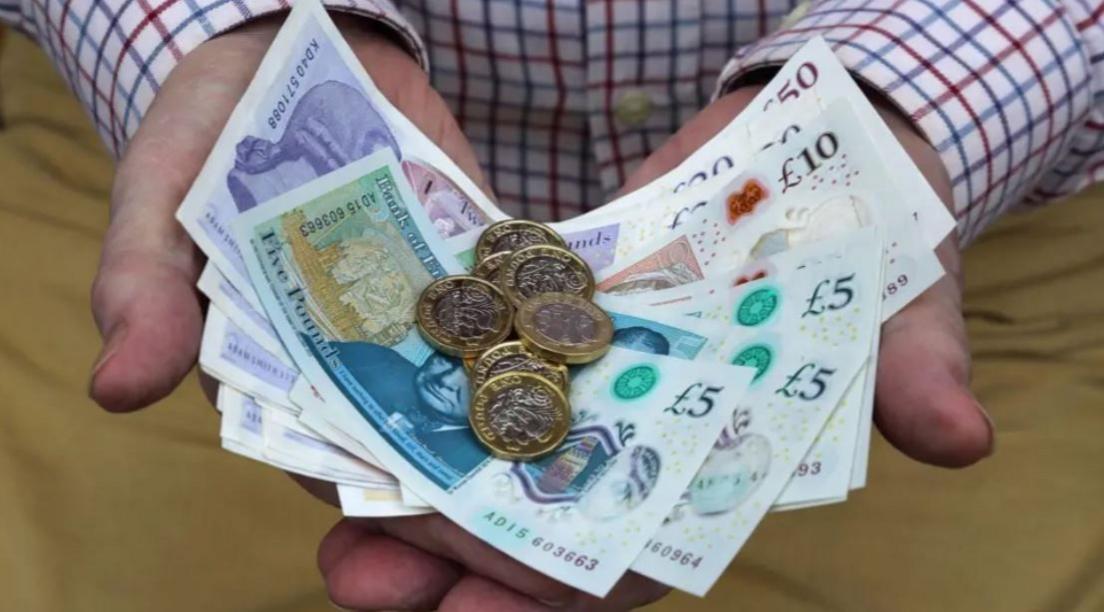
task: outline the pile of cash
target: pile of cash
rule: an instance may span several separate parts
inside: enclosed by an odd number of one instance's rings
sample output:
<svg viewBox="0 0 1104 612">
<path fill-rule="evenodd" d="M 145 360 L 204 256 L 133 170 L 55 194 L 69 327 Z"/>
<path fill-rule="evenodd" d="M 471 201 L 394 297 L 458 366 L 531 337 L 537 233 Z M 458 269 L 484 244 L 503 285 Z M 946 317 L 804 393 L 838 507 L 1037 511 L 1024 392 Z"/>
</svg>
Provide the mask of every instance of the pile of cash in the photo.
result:
<svg viewBox="0 0 1104 612">
<path fill-rule="evenodd" d="M 345 515 L 379 517 L 439 512 L 501 552 L 567 584 L 601 597 L 629 569 L 690 593 L 705 594 L 768 513 L 837 502 L 865 485 L 880 326 L 944 273 L 933 251 L 955 222 L 826 44 L 818 38 L 801 49 L 738 117 L 668 174 L 587 214 L 545 227 L 507 218 L 448 157 L 381 94 L 317 1 L 297 1 L 176 216 L 209 259 L 197 286 L 210 299 L 199 365 L 219 381 L 222 447 L 281 469 L 336 483 Z"/>
<path fill-rule="evenodd" d="M 537 459 L 554 451 L 568 434 L 572 417 L 568 398 L 569 376 L 564 364 L 590 364 L 609 351 L 614 325 L 606 313 L 590 302 L 596 285 L 588 264 L 569 250 L 561 237 L 549 227 L 528 220 L 507 219 L 483 229 L 475 248 L 477 260 L 471 275 L 446 276 L 429 284 L 422 292 L 416 308 L 417 325 L 425 340 L 440 352 L 465 360 L 472 396 L 468 419 L 475 437 L 497 458 L 520 461 Z M 514 330 L 521 341 L 510 338 Z"/>
</svg>

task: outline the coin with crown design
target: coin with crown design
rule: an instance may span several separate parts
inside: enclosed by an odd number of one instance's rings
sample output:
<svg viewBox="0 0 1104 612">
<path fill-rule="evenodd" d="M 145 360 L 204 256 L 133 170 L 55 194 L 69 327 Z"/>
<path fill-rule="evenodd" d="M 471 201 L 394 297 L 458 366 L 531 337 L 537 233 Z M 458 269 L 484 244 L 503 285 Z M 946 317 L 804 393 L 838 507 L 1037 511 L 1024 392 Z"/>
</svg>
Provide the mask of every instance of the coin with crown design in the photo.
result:
<svg viewBox="0 0 1104 612">
<path fill-rule="evenodd" d="M 502 251 L 504 252 L 494 253 L 479 261 L 472 270 L 472 275 L 492 283 L 500 287 L 500 275 L 502 267 L 510 257 L 512 253 L 511 251 Z"/>
<path fill-rule="evenodd" d="M 579 257 L 567 249 L 546 245 L 534 245 L 513 252 L 501 269 L 499 276 L 499 286 L 507 297 L 516 307 L 526 300 L 542 293 L 570 293 L 589 300 L 593 296 L 595 288 L 594 278 L 587 264 Z"/>
<path fill-rule="evenodd" d="M 470 382 L 473 389 L 478 389 L 489 379 L 508 372 L 530 372 L 550 380 L 566 392 L 568 388 L 568 372 L 566 366 L 547 361 L 529 350 L 519 341 L 510 341 L 498 345 L 484 352 L 475 362 L 470 371 Z"/>
<path fill-rule="evenodd" d="M 565 394 L 557 385 L 545 378 L 529 372 L 509 372 L 489 379 L 474 393 L 469 412 L 469 421 L 477 439 L 497 458 L 515 461 L 530 461 L 546 455 L 555 450 L 565 438 L 571 423 L 571 409 Z"/>
<path fill-rule="evenodd" d="M 425 288 L 419 298 L 416 308 L 416 322 L 421 333 L 428 342 L 443 353 L 462 358 L 474 358 L 486 350 L 506 340 L 511 332 L 513 309 L 503 293 L 495 285 L 473 276 L 456 275 L 438 279 Z"/>
</svg>

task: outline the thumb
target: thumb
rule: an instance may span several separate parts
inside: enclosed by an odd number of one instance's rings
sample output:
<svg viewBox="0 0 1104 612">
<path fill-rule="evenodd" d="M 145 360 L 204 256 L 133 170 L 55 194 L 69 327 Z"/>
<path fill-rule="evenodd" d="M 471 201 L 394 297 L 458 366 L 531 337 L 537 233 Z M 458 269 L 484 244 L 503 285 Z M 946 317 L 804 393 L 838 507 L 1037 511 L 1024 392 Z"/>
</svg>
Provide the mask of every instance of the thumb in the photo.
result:
<svg viewBox="0 0 1104 612">
<path fill-rule="evenodd" d="M 158 400 L 172 391 L 195 363 L 202 330 L 202 313 L 195 285 L 202 261 L 190 239 L 172 216 L 194 179 L 228 117 L 246 87 L 279 24 L 279 19 L 263 19 L 207 42 L 185 56 L 163 84 L 118 166 L 112 196 L 111 218 L 104 243 L 99 271 L 92 287 L 93 316 L 105 342 L 93 369 L 89 391 L 91 397 L 109 411 L 132 411 Z"/>
<path fill-rule="evenodd" d="M 962 467 L 976 462 L 992 453 L 995 441 L 992 421 L 969 388 L 970 355 L 962 309 L 963 283 L 961 257 L 956 236 L 949 236 L 935 250 L 947 274 L 908 306 L 884 323 L 877 377 L 875 419 L 884 436 L 904 453 L 920 461 L 947 467 Z M 953 201 L 951 181 L 938 153 L 924 138 L 908 119 L 879 96 L 874 101 L 882 117 L 936 192 L 949 207 Z"/>
<path fill-rule="evenodd" d="M 118 174 L 113 217 L 105 239 L 100 267 L 92 290 L 92 306 L 94 318 L 105 341 L 93 369 L 89 392 L 96 402 L 110 411 L 131 411 L 165 397 L 189 371 L 196 358 L 202 325 L 201 309 L 194 285 L 201 263 L 191 242 L 173 218 L 172 211 L 179 198 L 149 182 L 128 183 L 130 171 L 121 166 Z"/>
<path fill-rule="evenodd" d="M 961 292 L 953 273 L 947 275 L 907 307 L 886 322 L 883 329 L 877 376 L 875 419 L 884 436 L 905 454 L 923 462 L 949 467 L 959 467 L 971 464 L 991 454 L 994 442 L 993 427 L 987 414 L 969 389 L 970 358 L 961 308 Z"/>
</svg>

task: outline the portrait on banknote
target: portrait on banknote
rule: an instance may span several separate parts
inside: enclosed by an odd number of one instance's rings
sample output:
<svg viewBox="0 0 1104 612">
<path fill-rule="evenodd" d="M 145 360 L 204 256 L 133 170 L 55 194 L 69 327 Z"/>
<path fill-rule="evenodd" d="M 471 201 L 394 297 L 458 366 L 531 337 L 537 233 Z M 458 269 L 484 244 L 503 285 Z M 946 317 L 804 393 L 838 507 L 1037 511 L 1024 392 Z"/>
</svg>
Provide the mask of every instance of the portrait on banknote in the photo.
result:
<svg viewBox="0 0 1104 612">
<path fill-rule="evenodd" d="M 348 370 L 356 380 L 390 416 L 387 421 L 389 427 L 407 432 L 442 463 L 459 474 L 466 474 L 488 457 L 471 432 L 466 411 L 470 401 L 469 384 L 460 360 L 434 352 L 418 367 L 390 348 L 369 342 L 333 342 L 334 346 L 349 366 Z"/>
<path fill-rule="evenodd" d="M 488 217 L 455 182 L 428 162 L 412 158 L 403 160 L 402 167 L 405 175 L 418 199 L 439 235 L 446 239 L 488 225 L 490 221 Z"/>
</svg>

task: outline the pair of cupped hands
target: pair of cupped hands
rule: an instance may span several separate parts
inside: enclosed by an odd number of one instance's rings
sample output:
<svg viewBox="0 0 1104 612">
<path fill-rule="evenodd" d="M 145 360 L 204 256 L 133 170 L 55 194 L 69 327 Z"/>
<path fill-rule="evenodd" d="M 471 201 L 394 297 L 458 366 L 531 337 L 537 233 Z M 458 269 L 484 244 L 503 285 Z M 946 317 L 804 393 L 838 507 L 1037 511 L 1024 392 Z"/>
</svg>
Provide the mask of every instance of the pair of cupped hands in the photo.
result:
<svg viewBox="0 0 1104 612">
<path fill-rule="evenodd" d="M 196 363 L 205 307 L 194 286 L 204 259 L 173 216 L 249 82 L 282 21 L 283 15 L 262 18 L 208 41 L 184 57 L 164 83 L 117 167 L 100 267 L 92 289 L 92 311 L 105 343 L 91 374 L 90 397 L 111 412 L 129 412 L 151 404 L 173 391 Z M 504 555 L 439 515 L 380 519 L 341 519 L 322 540 L 316 559 L 332 601 L 349 609 L 523 610 L 566 609 L 622 610 L 644 605 L 665 595 L 667 588 L 631 572 L 602 601 L 559 583 Z M 970 358 L 964 330 L 960 252 L 950 237 L 937 250 L 948 275 L 884 325 L 879 358 L 875 418 L 881 433 L 907 456 L 935 465 L 966 466 L 988 455 L 993 449 L 993 425 L 968 388 Z M 334 15 L 342 31 L 383 94 L 491 195 L 468 140 L 414 58 L 370 21 L 349 15 Z M 625 193 L 639 187 L 677 165 L 742 111 L 758 91 L 756 86 L 737 89 L 711 103 L 644 161 L 622 188 Z M 886 106 L 882 116 L 945 203 L 951 203 L 950 181 L 935 151 L 904 118 Z M 336 503 L 332 484 L 296 478 L 309 492 L 330 503 Z M 213 402 L 214 382 L 200 379 Z"/>
</svg>

